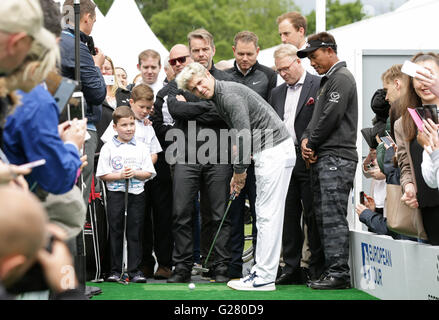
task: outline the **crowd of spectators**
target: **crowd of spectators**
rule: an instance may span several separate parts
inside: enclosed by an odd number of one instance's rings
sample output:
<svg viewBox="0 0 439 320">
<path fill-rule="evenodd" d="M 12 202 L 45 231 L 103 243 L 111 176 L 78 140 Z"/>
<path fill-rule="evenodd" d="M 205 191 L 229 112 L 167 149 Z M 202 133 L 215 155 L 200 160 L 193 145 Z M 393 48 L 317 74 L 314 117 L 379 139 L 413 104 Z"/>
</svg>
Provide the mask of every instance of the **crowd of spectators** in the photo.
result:
<svg viewBox="0 0 439 320">
<path fill-rule="evenodd" d="M 138 65 L 139 75 L 130 81 L 124 67 L 113 64 L 110 53 L 102 52 L 91 36 L 96 17 L 96 5 L 90 0 L 80 0 L 80 26 L 75 26 L 71 15 L 61 24 L 61 9 L 53 0 L 2 0 L 0 7 L 0 185 L 0 299 L 20 298 L 32 291 L 45 292 L 49 299 L 85 299 L 101 291 L 85 286 L 84 265 L 79 262 L 85 253 L 83 230 L 92 187 L 102 181 L 106 192 L 106 219 L 97 223 L 108 224 L 107 259 L 102 259 L 105 281 L 120 282 L 126 269 L 130 282 L 146 283 L 148 278 L 165 279 L 167 283 L 189 283 L 197 266 L 207 268 L 200 276 L 237 290 L 275 290 L 275 285 L 304 284 L 313 289 L 350 289 L 348 202 L 359 160 L 364 177 L 371 180 L 371 190 L 363 190 L 355 211 L 370 232 L 439 246 L 439 142 L 437 116 L 439 100 L 439 55 L 432 52 L 417 54 L 410 59 L 420 70 L 409 77 L 398 63 L 383 71 L 382 85 L 371 98 L 372 126 L 361 130 L 370 150 L 364 161 L 358 159 L 357 148 L 358 103 L 356 82 L 346 63 L 338 59 L 336 39 L 326 31 L 306 37 L 306 19 L 296 11 L 283 14 L 277 20 L 281 44 L 274 54 L 275 67 L 261 65 L 257 59 L 260 48 L 257 35 L 249 31 L 238 32 L 231 47 L 235 58 L 234 64 L 219 68 L 214 63 L 215 50 L 214 35 L 202 28 L 189 32 L 186 44 L 178 43 L 172 47 L 165 63 L 166 80 L 159 79 L 163 58 L 152 48 L 139 53 Z M 64 119 L 55 95 L 66 79 L 78 80 L 83 98 L 84 118 Z M 389 201 L 391 185 L 401 192 L 399 202 L 421 215 L 421 224 L 412 232 L 394 227 L 386 216 L 398 203 Z M 252 270 L 243 270 L 244 229 L 246 217 L 246 202 L 250 206 L 254 253 Z M 80 78 L 76 79 L 75 37 L 80 37 Z M 46 163 L 34 168 L 22 165 L 42 159 Z M 413 111 L 420 115 L 422 124 L 414 122 Z M 74 0 L 66 0 L 63 5 L 73 8 Z M 234 199 L 226 212 L 229 199 Z"/>
</svg>

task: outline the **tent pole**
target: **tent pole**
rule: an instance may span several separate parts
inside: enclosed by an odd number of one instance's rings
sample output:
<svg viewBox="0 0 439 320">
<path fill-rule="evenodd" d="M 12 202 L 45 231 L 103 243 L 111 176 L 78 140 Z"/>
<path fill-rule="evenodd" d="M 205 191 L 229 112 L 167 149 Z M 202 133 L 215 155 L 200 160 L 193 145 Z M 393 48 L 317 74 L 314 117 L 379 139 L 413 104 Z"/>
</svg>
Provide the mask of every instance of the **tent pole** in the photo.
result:
<svg viewBox="0 0 439 320">
<path fill-rule="evenodd" d="M 326 31 L 326 0 L 316 0 L 316 33 Z"/>
</svg>

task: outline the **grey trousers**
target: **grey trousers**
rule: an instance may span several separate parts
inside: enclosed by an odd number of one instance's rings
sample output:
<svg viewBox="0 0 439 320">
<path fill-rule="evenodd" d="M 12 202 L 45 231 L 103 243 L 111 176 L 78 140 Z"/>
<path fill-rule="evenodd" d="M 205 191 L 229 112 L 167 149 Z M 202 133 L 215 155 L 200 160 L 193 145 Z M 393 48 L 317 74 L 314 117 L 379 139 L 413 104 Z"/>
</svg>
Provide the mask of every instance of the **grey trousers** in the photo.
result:
<svg viewBox="0 0 439 320">
<path fill-rule="evenodd" d="M 349 255 L 349 229 L 347 219 L 346 219 L 349 194 L 352 187 L 356 169 L 356 162 L 354 161 L 332 156 L 324 156 L 311 166 L 312 172 L 312 184 L 314 207 L 316 219 L 317 227 L 319 231 L 325 258 L 325 273 L 337 278 L 350 279 L 350 271 L 348 263 Z"/>
</svg>

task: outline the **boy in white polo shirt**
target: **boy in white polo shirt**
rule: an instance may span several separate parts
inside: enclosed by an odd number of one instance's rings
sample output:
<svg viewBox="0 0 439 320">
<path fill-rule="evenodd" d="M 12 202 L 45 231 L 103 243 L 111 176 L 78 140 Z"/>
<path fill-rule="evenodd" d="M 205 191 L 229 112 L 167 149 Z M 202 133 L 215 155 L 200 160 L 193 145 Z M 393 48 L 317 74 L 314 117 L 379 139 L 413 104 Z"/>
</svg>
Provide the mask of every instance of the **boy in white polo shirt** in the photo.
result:
<svg viewBox="0 0 439 320">
<path fill-rule="evenodd" d="M 131 282 L 146 282 L 146 278 L 139 269 L 142 257 L 142 249 L 141 232 L 144 222 L 145 200 L 144 184 L 148 180 L 153 178 L 156 174 L 148 148 L 144 143 L 134 138 L 136 129 L 134 112 L 127 106 L 120 106 L 113 113 L 113 127 L 117 134 L 101 148 L 97 169 L 96 176 L 106 182 L 108 190 L 107 199 L 107 209 L 111 250 L 111 273 L 106 281 L 115 282 L 120 278 L 122 266 L 123 250 L 124 218 L 125 201 L 124 196 L 128 179 L 128 209 L 126 231 L 128 254 L 128 273 Z"/>
<path fill-rule="evenodd" d="M 132 89 L 130 101 L 129 99 L 131 108 L 135 115 L 135 122 L 136 128 L 135 139 L 144 143 L 148 146 L 153 163 L 155 164 L 157 160 L 157 154 L 162 151 L 161 146 L 151 125 L 145 125 L 145 120 L 152 110 L 154 102 L 154 94 L 151 88 L 145 84 L 141 84 Z M 111 140 L 116 133 L 113 127 L 113 123 L 112 121 L 100 139 L 105 143 Z"/>
</svg>

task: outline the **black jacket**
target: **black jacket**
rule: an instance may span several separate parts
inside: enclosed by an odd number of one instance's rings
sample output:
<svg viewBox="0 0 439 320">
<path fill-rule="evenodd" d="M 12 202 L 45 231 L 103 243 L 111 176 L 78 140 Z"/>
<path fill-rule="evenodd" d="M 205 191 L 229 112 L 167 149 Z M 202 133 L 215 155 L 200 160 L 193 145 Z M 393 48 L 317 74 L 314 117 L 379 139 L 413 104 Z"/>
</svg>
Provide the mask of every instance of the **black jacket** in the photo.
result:
<svg viewBox="0 0 439 320">
<path fill-rule="evenodd" d="M 220 146 L 219 135 L 221 129 L 227 129 L 228 127 L 224 121 L 219 115 L 213 101 L 202 100 L 191 93 L 187 91 L 178 90 L 175 80 L 173 80 L 165 87 L 169 89 L 167 101 L 169 112 L 175 121 L 175 127 L 181 130 L 185 133 L 185 154 L 179 154 L 178 160 L 179 164 L 194 159 L 198 160 L 196 156 L 198 149 L 207 141 L 197 141 L 196 146 L 188 144 L 189 133 L 188 126 L 189 121 L 196 121 L 196 130 L 195 137 L 200 131 L 205 128 L 214 129 L 217 139 L 217 157 L 214 162 L 220 161 L 220 156 L 226 152 L 230 155 L 229 146 Z M 209 71 L 215 79 L 222 80 L 233 81 L 232 77 L 227 73 L 217 69 L 213 65 Z M 176 99 L 176 95 L 183 95 L 187 102 L 181 102 Z M 224 147 L 223 151 L 220 147 Z"/>
<path fill-rule="evenodd" d="M 102 104 L 106 96 L 106 85 L 100 70 L 95 64 L 89 48 L 85 42 L 89 37 L 81 32 L 80 55 L 80 71 L 82 88 L 81 88 L 86 102 L 85 113 L 89 123 L 97 124 L 101 118 L 102 108 Z M 62 31 L 60 44 L 61 60 L 61 70 L 62 76 L 72 79 L 75 79 L 75 39 L 74 30 L 69 27 Z"/>
<path fill-rule="evenodd" d="M 169 89 L 169 83 L 157 92 L 156 98 L 154 104 L 154 112 L 151 116 L 150 119 L 152 122 L 153 127 L 160 144 L 164 150 L 173 142 L 165 140 L 166 134 L 169 130 L 173 128 L 173 119 L 169 118 L 169 120 L 165 120 L 163 113 L 169 113 L 167 105 L 169 104 L 167 102 Z M 163 110 L 164 106 L 166 110 Z"/>
<path fill-rule="evenodd" d="M 267 101 L 268 101 L 272 89 L 276 87 L 277 81 L 277 74 L 270 68 L 260 64 L 256 61 L 255 65 L 253 65 L 250 71 L 244 76 L 239 70 L 235 60 L 234 67 L 225 71 L 233 77 L 234 81 L 239 82 L 254 90 Z"/>
<path fill-rule="evenodd" d="M 319 158 L 330 155 L 354 161 L 358 161 L 358 156 L 356 148 L 358 113 L 358 105 L 356 83 L 353 76 L 346 66 L 346 62 L 339 62 L 330 69 L 322 78 L 313 116 L 309 124 L 302 137 L 302 140 L 308 137 L 308 147 L 312 149 Z"/>
<path fill-rule="evenodd" d="M 314 109 L 321 78 L 307 72 L 296 109 L 294 128 L 298 143 L 300 143 L 301 138 L 312 117 Z M 287 84 L 283 83 L 271 91 L 269 102 L 282 120 L 284 120 L 285 104 L 287 92 Z"/>
</svg>

